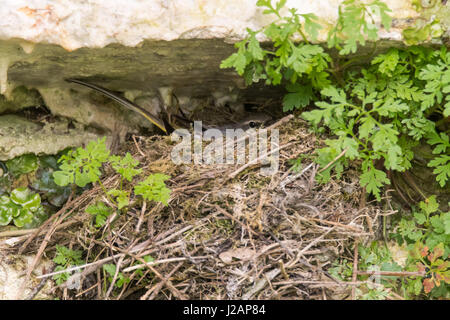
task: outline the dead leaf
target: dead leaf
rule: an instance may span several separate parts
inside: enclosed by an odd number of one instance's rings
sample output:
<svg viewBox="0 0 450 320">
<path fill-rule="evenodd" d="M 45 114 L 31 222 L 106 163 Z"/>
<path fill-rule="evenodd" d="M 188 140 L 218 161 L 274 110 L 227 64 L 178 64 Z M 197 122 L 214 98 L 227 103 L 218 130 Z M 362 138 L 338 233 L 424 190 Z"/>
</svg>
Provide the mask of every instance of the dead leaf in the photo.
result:
<svg viewBox="0 0 450 320">
<path fill-rule="evenodd" d="M 252 259 L 255 255 L 255 251 L 249 248 L 238 248 L 230 250 L 220 253 L 219 257 L 223 262 L 228 264 L 232 263 L 233 259 L 244 261 L 248 261 Z"/>
<path fill-rule="evenodd" d="M 434 287 L 435 285 L 433 279 L 427 279 L 423 280 L 423 282 L 424 292 L 428 294 Z"/>
</svg>

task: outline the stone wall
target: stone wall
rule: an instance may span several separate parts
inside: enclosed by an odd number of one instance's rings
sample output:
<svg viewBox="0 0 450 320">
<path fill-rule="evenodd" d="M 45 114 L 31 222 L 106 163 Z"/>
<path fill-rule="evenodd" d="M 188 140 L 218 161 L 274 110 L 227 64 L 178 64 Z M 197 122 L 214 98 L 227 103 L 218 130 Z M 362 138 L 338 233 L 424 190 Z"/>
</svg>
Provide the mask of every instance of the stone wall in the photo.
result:
<svg viewBox="0 0 450 320">
<path fill-rule="evenodd" d="M 53 115 L 73 119 L 82 125 L 104 130 L 102 134 L 114 131 L 127 132 L 148 125 L 138 117 L 107 101 L 98 101 L 98 96 L 92 96 L 92 92 L 77 85 L 65 83 L 64 79 L 71 77 L 82 78 L 123 93 L 129 98 L 141 101 L 147 99 L 146 108 L 153 113 L 161 110 L 163 88 L 172 88 L 181 101 L 188 105 L 192 104 L 193 99 L 203 98 L 219 105 L 218 98 L 228 97 L 238 101 L 244 87 L 242 79 L 232 70 L 219 69 L 220 62 L 234 51 L 233 42 L 245 38 L 246 28 L 258 29 L 272 21 L 275 17 L 263 14 L 256 4 L 256 0 L 156 0 L 152 1 L 132 0 L 3 0 L 0 9 L 0 91 L 0 114 L 10 113 L 37 103 L 36 91 L 42 95 L 42 103 L 48 107 Z M 448 16 L 448 11 L 428 12 L 425 18 L 425 12 L 418 13 L 413 7 L 410 0 L 386 0 L 387 5 L 392 9 L 393 27 L 390 31 L 380 30 L 380 41 L 387 41 L 388 46 L 401 44 L 401 31 L 418 19 L 433 19 L 438 15 Z M 315 13 L 325 26 L 331 26 L 336 21 L 340 0 L 288 0 L 285 7 L 295 7 L 302 13 Z M 319 37 L 319 41 L 325 41 L 328 30 L 324 28 Z M 2 158 L 9 156 L 3 153 Z M 32 96 L 24 96 L 28 92 Z"/>
</svg>

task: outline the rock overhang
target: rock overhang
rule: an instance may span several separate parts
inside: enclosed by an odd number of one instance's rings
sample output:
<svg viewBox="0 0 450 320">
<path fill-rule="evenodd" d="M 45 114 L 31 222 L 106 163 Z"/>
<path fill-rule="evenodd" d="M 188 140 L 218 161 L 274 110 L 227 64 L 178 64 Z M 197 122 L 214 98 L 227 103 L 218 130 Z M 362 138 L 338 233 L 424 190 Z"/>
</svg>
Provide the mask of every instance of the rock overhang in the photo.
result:
<svg viewBox="0 0 450 320">
<path fill-rule="evenodd" d="M 107 131 L 129 131 L 146 125 L 138 117 L 134 117 L 116 106 L 105 107 L 92 98 L 86 89 L 64 82 L 65 78 L 75 77 L 86 79 L 142 101 L 144 96 L 152 101 L 146 105 L 150 112 L 161 110 L 160 88 L 173 88 L 181 101 L 190 105 L 192 98 L 226 96 L 234 97 L 245 87 L 242 79 L 231 69 L 219 69 L 220 62 L 234 51 L 233 43 L 245 37 L 247 28 L 257 30 L 273 21 L 275 17 L 264 13 L 253 0 L 176 1 L 160 0 L 155 1 L 123 0 L 114 1 L 96 0 L 86 1 L 26 0 L 4 0 L 0 9 L 0 92 L 8 101 L 7 112 L 11 112 L 11 102 L 17 87 L 24 86 L 31 91 L 38 90 L 52 114 L 62 117 L 71 118 L 86 126 L 102 126 Z M 443 10 L 430 9 L 426 12 L 417 12 L 409 0 L 385 0 L 392 13 L 393 25 L 390 31 L 380 28 L 378 49 L 402 44 L 402 31 L 419 19 L 433 19 L 438 15 L 442 21 L 448 6 Z M 300 1 L 288 0 L 285 8 L 295 8 L 301 13 L 315 13 L 325 28 L 319 33 L 318 42 L 324 43 L 328 31 L 337 19 L 340 0 L 316 0 Z M 17 109 L 27 107 L 23 103 L 15 105 Z M 261 95 L 261 90 L 257 90 L 253 96 Z M 117 128 L 121 122 L 127 128 Z M 104 116 L 111 109 L 111 117 Z M 59 95 L 68 99 L 58 99 Z"/>
</svg>

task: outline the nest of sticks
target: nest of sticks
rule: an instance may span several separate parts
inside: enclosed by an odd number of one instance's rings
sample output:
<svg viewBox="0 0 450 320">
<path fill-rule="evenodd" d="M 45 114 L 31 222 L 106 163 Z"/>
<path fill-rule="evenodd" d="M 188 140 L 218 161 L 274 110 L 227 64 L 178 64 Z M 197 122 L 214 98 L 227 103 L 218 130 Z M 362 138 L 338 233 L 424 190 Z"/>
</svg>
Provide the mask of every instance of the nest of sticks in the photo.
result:
<svg viewBox="0 0 450 320">
<path fill-rule="evenodd" d="M 85 208 L 99 199 L 108 202 L 99 186 L 95 186 L 79 196 L 70 198 L 63 208 L 39 228 L 15 237 L 7 250 L 16 253 L 34 253 L 35 258 L 26 275 L 30 277 L 41 257 L 54 258 L 56 244 L 83 251 L 85 264 L 74 268 L 70 281 L 55 287 L 55 294 L 64 299 L 346 299 L 355 283 L 340 282 L 332 278 L 327 270 L 336 259 L 347 257 L 353 259 L 352 245 L 356 242 L 365 243 L 378 236 L 381 216 L 391 214 L 370 202 L 361 204 L 364 194 L 358 182 L 358 173 L 350 167 L 341 179 L 322 184 L 317 183 L 315 177 L 319 170 L 309 157 L 321 143 L 302 120 L 291 115 L 282 119 L 270 127 L 279 129 L 279 171 L 271 177 L 261 176 L 258 164 L 234 165 L 174 165 L 170 156 L 173 145 L 169 137 L 158 136 L 146 137 L 133 136 L 123 149 L 139 160 L 145 173 L 161 172 L 172 176 L 167 185 L 172 191 L 169 205 L 133 201 L 128 210 L 99 230 L 92 227 L 92 216 L 84 212 Z M 102 181 L 106 188 L 115 188 L 119 183 L 119 176 L 106 167 Z M 107 263 L 116 265 L 116 275 L 109 280 L 101 268 Z M 289 160 L 304 157 L 301 170 L 293 171 Z M 115 285 L 120 273 L 130 280 L 119 289 Z M 52 273 L 48 272 L 34 290 L 50 279 Z M 143 259 L 149 254 L 154 260 L 149 263 Z"/>
</svg>

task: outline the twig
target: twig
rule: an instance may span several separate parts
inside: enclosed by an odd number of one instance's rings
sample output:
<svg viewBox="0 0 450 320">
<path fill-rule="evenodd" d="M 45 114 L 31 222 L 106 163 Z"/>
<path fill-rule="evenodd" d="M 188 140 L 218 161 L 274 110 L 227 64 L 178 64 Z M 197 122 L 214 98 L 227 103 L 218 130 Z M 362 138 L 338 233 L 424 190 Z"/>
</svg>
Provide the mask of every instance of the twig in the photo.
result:
<svg viewBox="0 0 450 320">
<path fill-rule="evenodd" d="M 243 295 L 242 300 L 247 300 L 251 299 L 254 295 L 263 289 L 267 285 L 268 281 L 270 281 L 280 274 L 281 270 L 278 268 L 276 268 L 264 274 L 264 278 L 262 278 L 256 282 L 256 284 Z"/>
<path fill-rule="evenodd" d="M 321 173 L 327 169 L 332 165 L 339 159 L 343 156 L 344 156 L 348 149 L 348 147 L 346 148 L 337 156 L 323 168 L 318 171 L 318 173 Z"/>
<path fill-rule="evenodd" d="M 40 291 L 45 285 L 48 280 L 49 279 L 42 279 L 40 282 L 25 299 L 26 300 L 30 300 L 34 299 L 34 298 Z M 55 267 L 54 267 L 49 271 L 53 271 Z"/>
<path fill-rule="evenodd" d="M 44 274 L 36 277 L 38 279 L 50 277 L 58 274 L 75 271 L 77 270 L 84 269 L 88 267 L 103 265 L 103 264 L 126 255 L 123 253 L 120 253 L 113 255 L 106 258 L 89 263 L 82 265 L 76 266 L 62 270 L 53 272 L 51 273 Z M 149 244 L 148 240 L 143 242 L 143 243 L 136 245 L 131 251 L 130 249 L 130 253 L 133 253 L 139 251 L 143 249 L 140 245 L 141 245 L 145 243 Z"/>
<path fill-rule="evenodd" d="M 232 215 L 218 205 L 213 205 L 213 207 L 221 213 L 225 215 L 241 226 L 245 229 L 250 233 L 257 235 L 258 235 L 258 232 L 255 231 L 237 219 Z"/>
<path fill-rule="evenodd" d="M 417 185 L 414 180 L 415 179 L 412 179 L 409 172 L 408 171 L 404 171 L 406 172 L 403 172 L 403 176 L 404 176 L 408 184 L 410 184 L 420 195 L 423 199 L 424 200 L 428 199 L 427 198 L 422 191 Z"/>
<path fill-rule="evenodd" d="M 190 259 L 186 257 L 179 257 L 177 258 L 171 258 L 148 262 L 142 264 L 136 265 L 126 268 L 121 271 L 126 272 L 130 272 L 135 270 L 144 268 L 147 266 L 152 266 L 165 263 L 168 263 L 180 261 L 185 261 Z M 209 256 L 200 256 L 196 257 L 191 257 L 191 259 L 206 259 L 211 257 Z"/>
<path fill-rule="evenodd" d="M 285 123 L 290 121 L 293 117 L 294 119 L 294 115 L 290 114 L 285 117 L 284 117 L 275 123 L 264 129 L 268 131 L 269 131 Z M 251 134 L 247 133 L 245 133 L 243 137 L 240 138 L 235 141 L 234 140 L 230 143 L 225 144 L 225 148 L 227 148 L 232 144 L 234 144 L 243 141 L 247 139 L 251 136 L 254 136 L 255 134 L 256 133 Z"/>
<path fill-rule="evenodd" d="M 284 285 L 291 284 L 289 285 L 304 284 L 311 284 L 315 286 L 313 287 L 321 287 L 326 286 L 324 287 L 333 286 L 331 287 L 340 286 L 357 286 L 370 283 L 370 285 L 378 286 L 380 287 L 384 287 L 383 285 L 375 283 L 368 281 L 345 282 L 339 281 L 334 282 L 330 281 L 305 280 L 288 280 L 290 281 L 286 281 L 272 282 L 273 285 Z"/>
<path fill-rule="evenodd" d="M 255 159 L 240 167 L 240 168 L 233 172 L 229 175 L 227 180 L 235 178 L 237 175 L 249 167 L 254 165 L 258 163 L 259 161 L 276 152 L 292 145 L 298 143 L 298 141 L 294 141 L 274 149 L 269 152 L 262 155 Z"/>
<path fill-rule="evenodd" d="M 294 116 L 293 114 L 289 114 L 273 124 L 266 128 L 267 130 L 271 130 L 285 123 L 290 121 L 290 120 L 294 118 Z"/>
<path fill-rule="evenodd" d="M 76 266 L 62 270 L 42 275 L 36 277 L 37 279 L 49 277 L 59 274 L 63 273 L 70 272 L 94 266 L 98 267 L 98 266 L 108 262 L 126 255 L 125 253 L 119 253 L 100 260 L 82 265 Z M 190 225 L 180 230 L 161 240 L 153 244 L 152 246 L 158 246 L 166 242 L 180 234 L 181 234 L 195 227 Z M 147 240 L 138 244 L 129 251 L 130 254 L 140 251 L 146 248 L 151 242 L 151 240 Z M 119 247 L 114 249 L 116 249 L 120 251 Z M 146 264 L 145 260 L 143 263 Z"/>
<path fill-rule="evenodd" d="M 12 237 L 25 235 L 36 232 L 39 229 L 28 229 L 24 230 L 9 230 L 1 232 L 0 233 L 0 238 L 3 237 Z"/>
<path fill-rule="evenodd" d="M 5 231 L 0 233 L 0 238 L 3 237 L 9 237 L 24 236 L 36 233 L 37 236 L 44 233 L 44 232 L 45 231 L 40 228 L 34 228 L 36 229 L 16 230 L 11 230 Z M 73 224 L 79 223 L 79 221 L 67 221 L 67 222 L 60 224 L 57 226 L 55 231 L 66 228 L 67 227 Z M 2 240 L 1 244 L 2 243 L 4 243 L 8 241 L 9 240 Z"/>
<path fill-rule="evenodd" d="M 78 297 L 94 289 L 98 286 L 98 283 L 95 283 L 95 284 L 91 286 L 91 287 L 84 290 L 83 291 L 76 294 L 75 297 Z"/>
<path fill-rule="evenodd" d="M 410 277 L 410 276 L 414 277 L 414 276 L 418 277 L 422 277 L 426 276 L 426 272 L 412 272 L 402 271 L 398 272 L 388 271 L 357 271 L 358 276 L 359 275 L 373 275 L 386 276 L 405 277 Z"/>
<path fill-rule="evenodd" d="M 352 282 L 354 282 L 355 283 L 357 279 L 358 269 L 357 271 L 358 265 L 358 241 L 356 238 L 354 245 L 354 254 L 353 267 Z M 352 300 L 355 300 L 356 298 L 356 287 L 354 284 L 352 287 L 351 296 Z"/>
<path fill-rule="evenodd" d="M 285 186 L 290 183 L 294 181 L 300 177 L 314 165 L 314 162 L 311 163 L 299 173 L 294 175 L 292 175 L 288 177 L 280 183 L 281 188 L 284 190 Z"/>
<path fill-rule="evenodd" d="M 148 291 L 148 292 L 152 292 L 151 296 L 150 296 L 149 300 L 153 300 L 157 295 L 163 287 L 171 277 L 183 264 L 183 262 L 180 262 L 176 267 L 172 269 L 170 273 L 161 281 L 155 286 Z M 144 296 L 142 296 L 141 300 L 147 300 L 148 294 L 147 296 L 147 292 Z"/>
<path fill-rule="evenodd" d="M 150 269 L 157 277 L 161 279 L 174 296 L 181 300 L 186 300 L 189 298 L 188 297 L 175 288 L 170 280 L 166 279 L 161 273 L 150 265 L 146 265 L 146 267 Z M 144 264 L 147 264 L 147 262 L 141 258 L 136 256 L 132 254 L 129 254 L 130 256 Z"/>
<path fill-rule="evenodd" d="M 145 157 L 145 155 L 140 148 L 136 140 L 135 135 L 132 135 L 132 138 L 136 147 L 137 151 L 144 157 Z"/>
<path fill-rule="evenodd" d="M 145 212 L 146 210 L 146 206 L 147 204 L 145 200 L 144 199 L 141 210 L 141 214 L 140 214 L 138 222 L 135 229 L 136 234 L 138 234 L 140 230 L 140 227 L 143 221 Z M 158 203 L 157 207 L 159 205 Z"/>
<path fill-rule="evenodd" d="M 334 230 L 334 227 L 331 228 L 320 236 L 312 241 L 305 247 L 301 250 L 300 249 L 299 254 L 303 254 L 310 248 L 320 241 L 322 239 L 329 233 L 333 230 Z"/>
<path fill-rule="evenodd" d="M 343 224 L 336 222 L 326 220 L 322 219 L 314 218 L 309 218 L 309 219 L 317 222 L 331 225 L 335 226 L 352 230 L 356 232 L 361 232 L 364 230 L 359 229 L 359 228 L 348 225 Z"/>
<path fill-rule="evenodd" d="M 126 256 L 121 256 L 119 260 L 116 265 L 115 272 L 113 278 L 107 291 L 105 297 L 105 299 L 109 299 L 108 298 L 111 293 L 113 289 L 119 273 L 121 265 L 125 257 Z"/>
</svg>

